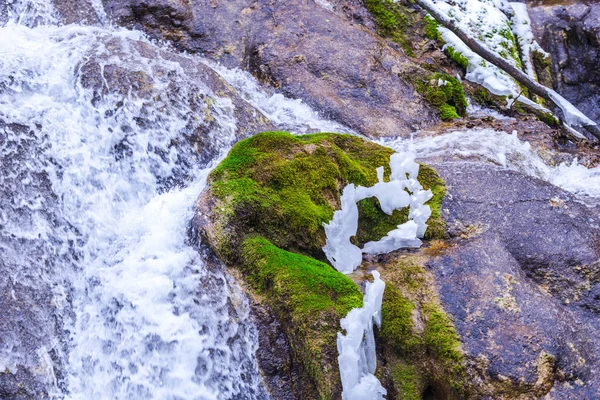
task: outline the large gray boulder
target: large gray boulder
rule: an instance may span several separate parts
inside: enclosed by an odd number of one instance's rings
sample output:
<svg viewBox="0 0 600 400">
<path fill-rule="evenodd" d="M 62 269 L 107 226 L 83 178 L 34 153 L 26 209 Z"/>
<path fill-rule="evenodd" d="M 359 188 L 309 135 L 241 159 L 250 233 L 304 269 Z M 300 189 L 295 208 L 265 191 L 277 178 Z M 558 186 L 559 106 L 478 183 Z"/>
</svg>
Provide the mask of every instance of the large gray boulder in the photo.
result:
<svg viewBox="0 0 600 400">
<path fill-rule="evenodd" d="M 223 2 L 204 0 L 191 3 L 183 1 L 105 0 L 104 4 L 108 15 L 119 24 L 143 30 L 155 38 L 168 40 L 183 51 L 200 52 L 229 67 L 239 67 L 249 71 L 258 78 L 290 97 L 303 99 L 326 117 L 331 118 L 371 137 L 404 135 L 439 121 L 438 112 L 415 92 L 412 84 L 399 76 L 415 63 L 366 27 L 347 18 L 344 13 L 335 13 L 312 1 L 290 0 L 284 2 L 239 0 Z M 359 9 L 358 13 L 366 17 L 364 9 Z"/>
<path fill-rule="evenodd" d="M 541 180 L 494 166 L 473 162 L 454 162 L 435 165 L 447 183 L 448 195 L 443 205 L 444 214 L 454 243 L 446 253 L 430 260 L 427 265 L 436 278 L 441 301 L 445 310 L 453 318 L 473 377 L 472 381 L 487 398 L 541 398 L 549 392 L 552 399 L 596 399 L 600 397 L 600 349 L 596 343 L 600 333 L 600 264 L 600 215 L 597 208 L 587 206 L 568 193 Z"/>
</svg>

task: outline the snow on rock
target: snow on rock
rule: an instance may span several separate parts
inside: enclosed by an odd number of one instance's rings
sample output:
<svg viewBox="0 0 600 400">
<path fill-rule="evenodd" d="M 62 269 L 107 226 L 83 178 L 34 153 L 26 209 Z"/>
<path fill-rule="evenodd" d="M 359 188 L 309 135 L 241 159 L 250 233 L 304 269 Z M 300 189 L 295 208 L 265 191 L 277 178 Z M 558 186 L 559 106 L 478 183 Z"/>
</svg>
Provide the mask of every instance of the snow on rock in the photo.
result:
<svg viewBox="0 0 600 400">
<path fill-rule="evenodd" d="M 533 66 L 531 53 L 535 51 L 543 54 L 547 54 L 535 40 L 531 27 L 531 21 L 528 14 L 526 3 L 511 2 L 510 5 L 514 11 L 513 22 L 511 26 L 513 34 L 514 34 L 518 42 L 522 57 L 523 64 L 525 72 L 533 79 L 536 79 L 535 71 Z"/>
<path fill-rule="evenodd" d="M 552 89 L 547 89 L 547 92 L 554 103 L 560 107 L 564 115 L 563 119 L 567 124 L 569 126 L 593 126 L 597 124 L 588 118 L 580 111 L 563 97 Z"/>
<path fill-rule="evenodd" d="M 356 187 L 352 184 L 347 185 L 342 192 L 341 201 L 341 210 L 335 211 L 332 221 L 324 226 L 327 239 L 323 249 L 328 259 L 337 270 L 346 274 L 352 273 L 362 262 L 362 253 L 375 254 L 386 253 L 405 247 L 419 247 L 427 226 L 426 222 L 431 214 L 430 208 L 424 203 L 433 197 L 430 190 L 424 190 L 417 179 L 419 168 L 419 164 L 414 161 L 416 155 L 411 152 L 393 154 L 390 158 L 390 182 L 385 182 L 383 178 L 383 166 L 377 169 L 379 182 L 371 187 Z M 389 215 L 395 210 L 409 207 L 409 221 L 400 225 L 379 241 L 366 243 L 363 250 L 351 243 L 350 238 L 356 235 L 358 227 L 358 211 L 357 202 L 370 197 L 376 197 L 379 201 L 382 211 Z"/>
<path fill-rule="evenodd" d="M 338 361 L 343 389 L 342 396 L 343 400 L 374 400 L 383 399 L 387 392 L 374 375 L 376 367 L 376 353 L 373 326 L 374 322 L 379 328 L 381 324 L 381 307 L 385 284 L 380 278 L 379 272 L 373 270 L 372 274 L 374 278 L 374 282 L 367 282 L 363 305 L 363 307 L 351 310 L 346 317 L 340 320 L 341 327 L 347 334 L 338 333 L 337 344 L 339 354 Z"/>
</svg>

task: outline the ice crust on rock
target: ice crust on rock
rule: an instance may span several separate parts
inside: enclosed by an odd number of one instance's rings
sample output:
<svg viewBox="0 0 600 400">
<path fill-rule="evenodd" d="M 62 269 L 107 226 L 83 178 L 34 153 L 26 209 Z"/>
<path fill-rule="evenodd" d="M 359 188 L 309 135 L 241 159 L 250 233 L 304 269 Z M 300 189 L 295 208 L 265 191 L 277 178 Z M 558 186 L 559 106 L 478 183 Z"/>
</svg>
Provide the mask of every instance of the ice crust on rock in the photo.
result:
<svg viewBox="0 0 600 400">
<path fill-rule="evenodd" d="M 323 249 L 328 259 L 337 270 L 346 274 L 352 273 L 362 262 L 362 253 L 375 254 L 386 253 L 404 247 L 419 247 L 427 226 L 426 222 L 431 214 L 430 206 L 423 204 L 433 196 L 430 190 L 424 190 L 418 180 L 419 164 L 415 162 L 415 153 L 410 152 L 396 153 L 390 157 L 390 181 L 384 182 L 384 167 L 377 167 L 378 183 L 370 187 L 365 187 L 349 184 L 344 188 L 341 198 L 341 210 L 335 211 L 332 221 L 328 224 L 324 224 L 327 240 Z M 339 355 L 338 360 L 343 389 L 342 396 L 343 400 L 377 400 L 384 399 L 387 392 L 375 376 L 376 364 L 376 353 L 373 329 L 373 324 L 381 325 L 381 307 L 385 284 L 380 278 L 379 272 L 373 270 L 374 281 L 367 283 L 362 307 L 351 310 L 346 317 L 339 321 L 346 334 L 338 333 L 337 344 Z M 382 211 L 391 216 L 394 210 L 410 207 L 408 221 L 400 225 L 378 241 L 366 243 L 362 250 L 349 241 L 356 234 L 358 227 L 358 201 L 372 197 L 376 197 L 379 201 Z"/>
<path fill-rule="evenodd" d="M 337 344 L 339 354 L 338 361 L 343 389 L 342 396 L 343 400 L 374 400 L 383 399 L 387 392 L 374 375 L 376 368 L 376 352 L 373 328 L 374 322 L 379 328 L 381 324 L 381 307 L 385 284 L 380 278 L 379 272 L 373 270 L 372 274 L 374 278 L 374 282 L 367 282 L 363 305 L 363 307 L 351 310 L 346 317 L 340 320 L 341 327 L 346 331 L 345 335 L 338 331 Z"/>
<path fill-rule="evenodd" d="M 419 168 L 419 164 L 415 162 L 415 154 L 411 152 L 393 154 L 390 158 L 390 164 L 391 173 L 389 182 L 384 181 L 383 167 L 376 168 L 379 182 L 370 187 L 347 185 L 342 192 L 341 201 L 341 210 L 335 211 L 332 221 L 328 224 L 324 224 L 327 240 L 323 249 L 328 259 L 337 270 L 346 274 L 352 273 L 362 262 L 362 253 L 375 254 L 387 253 L 405 247 L 419 247 L 427 226 L 426 222 L 431 214 L 430 208 L 424 203 L 433 197 L 430 190 L 424 190 L 417 179 Z M 361 200 L 375 196 L 379 201 L 382 211 L 389 215 L 395 210 L 410 206 L 409 221 L 400 225 L 379 241 L 366 243 L 362 250 L 350 242 L 350 238 L 356 235 L 358 227 L 358 210 L 357 203 Z"/>
<path fill-rule="evenodd" d="M 324 225 L 327 239 L 325 247 L 323 249 L 328 259 L 337 270 L 344 273 L 350 273 L 362 263 L 362 254 L 361 250 L 350 242 L 350 238 L 356 234 L 358 226 L 358 222 L 357 191 L 354 184 L 349 184 L 344 188 L 341 198 L 341 210 L 335 211 L 332 221 L 328 224 Z"/>
</svg>

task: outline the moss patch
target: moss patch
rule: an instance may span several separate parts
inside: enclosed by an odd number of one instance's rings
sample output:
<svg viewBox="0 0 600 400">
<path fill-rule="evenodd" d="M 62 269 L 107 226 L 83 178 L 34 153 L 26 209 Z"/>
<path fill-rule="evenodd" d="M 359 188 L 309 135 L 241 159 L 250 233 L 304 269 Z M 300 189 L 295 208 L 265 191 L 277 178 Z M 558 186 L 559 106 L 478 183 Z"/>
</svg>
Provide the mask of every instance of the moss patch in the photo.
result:
<svg viewBox="0 0 600 400">
<path fill-rule="evenodd" d="M 212 212 L 220 214 L 221 226 L 233 225 L 236 229 L 226 232 L 230 239 L 223 243 L 222 253 L 227 255 L 231 247 L 228 241 L 241 243 L 243 233 L 254 232 L 263 236 L 282 249 L 297 251 L 324 260 L 322 249 L 325 243 L 323 224 L 331 220 L 334 210 L 338 209 L 341 190 L 348 182 L 369 187 L 377 182 L 376 167 L 383 166 L 389 177 L 389 160 L 392 150 L 350 135 L 326 134 L 295 136 L 285 132 L 266 132 L 240 142 L 233 147 L 228 155 L 210 175 L 211 192 L 219 202 Z M 358 241 L 362 243 L 372 240 L 378 240 L 390 230 L 406 220 L 406 211 L 398 211 L 391 216 L 384 214 L 376 205 L 376 200 L 371 200 L 371 207 L 361 203 L 360 210 L 365 215 L 359 219 Z M 433 214 L 430 221 L 431 233 L 426 234 L 428 238 L 438 238 L 444 236 L 439 228 L 444 226 L 439 210 L 445 189 L 443 182 L 434 170 L 423 165 L 418 178 L 425 188 L 433 191 L 435 196 L 429 203 Z"/>
<path fill-rule="evenodd" d="M 431 15 L 427 14 L 424 19 L 425 26 L 424 27 L 425 36 L 430 39 L 438 41 L 442 40 L 439 30 L 440 25 Z"/>
<path fill-rule="evenodd" d="M 245 239 L 243 246 L 244 272 L 254 288 L 264 295 L 285 299 L 281 306 L 290 308 L 282 311 L 288 312 L 291 318 L 301 324 L 314 313 L 319 313 L 323 311 L 331 312 L 343 317 L 353 308 L 362 306 L 362 294 L 357 285 L 345 275 L 338 272 L 326 264 L 307 256 L 282 250 L 263 237 L 257 236 Z"/>
<path fill-rule="evenodd" d="M 265 132 L 237 143 L 226 157 L 211 173 L 203 211 L 210 215 L 212 223 L 204 232 L 210 244 L 227 264 L 238 268 L 258 301 L 267 303 L 273 311 L 287 337 L 296 362 L 315 386 L 320 398 L 331 398 L 339 393 L 339 373 L 337 363 L 336 335 L 340 328 L 339 321 L 350 309 L 362 306 L 362 295 L 357 285 L 347 277 L 320 260 L 325 260 L 322 250 L 326 240 L 323 225 L 331 220 L 334 210 L 339 209 L 341 191 L 348 183 L 370 186 L 378 182 L 376 168 L 384 165 L 385 176 L 389 176 L 389 160 L 392 150 L 350 135 L 326 134 L 295 136 L 285 132 Z M 391 216 L 384 214 L 374 202 L 370 208 L 360 205 L 364 214 L 359 221 L 359 238 L 361 242 L 377 240 L 399 224 L 399 219 L 406 218 L 406 209 Z M 443 237 L 446 232 L 439 212 L 445 191 L 444 183 L 433 169 L 422 164 L 418 178 L 424 187 L 432 190 L 434 196 L 429 203 L 432 209 L 430 237 Z"/>
<path fill-rule="evenodd" d="M 250 237 L 243 242 L 243 273 L 254 291 L 265 298 L 270 305 L 277 319 L 281 322 L 288 337 L 295 361 L 302 365 L 314 382 L 321 398 L 332 398 L 335 387 L 336 377 L 338 373 L 335 362 L 337 355 L 335 344 L 340 321 L 351 309 L 362 306 L 362 293 L 356 284 L 346 276 L 336 271 L 327 265 L 310 257 L 281 250 L 263 237 Z"/>
<path fill-rule="evenodd" d="M 414 366 L 408 365 L 401 362 L 398 362 L 393 364 L 391 370 L 391 375 L 401 400 L 422 400 L 422 393 L 423 389 L 422 378 L 420 374 Z"/>
<path fill-rule="evenodd" d="M 417 91 L 428 101 L 439 109 L 440 113 L 440 117 L 444 120 L 451 120 L 466 115 L 467 103 L 463 86 L 459 80 L 444 73 L 435 73 L 417 80 L 415 87 Z"/>
<path fill-rule="evenodd" d="M 371 14 L 377 27 L 378 34 L 384 37 L 389 38 L 400 45 L 409 56 L 415 56 L 410 42 L 407 36 L 407 27 L 413 24 L 412 18 L 405 8 L 399 3 L 388 0 L 364 0 L 364 5 Z"/>
<path fill-rule="evenodd" d="M 464 394 L 466 378 L 465 360 L 460 345 L 460 339 L 451 320 L 441 307 L 432 277 L 423 266 L 421 256 L 413 256 L 394 260 L 385 267 L 384 278 L 387 282 L 382 305 L 382 325 L 380 333 L 384 347 L 388 352 L 386 357 L 393 366 L 402 366 L 397 372 L 391 367 L 391 376 L 398 391 L 406 390 L 400 388 L 425 387 L 424 383 L 435 386 L 443 393 L 453 393 L 458 399 Z M 406 372 L 408 366 L 412 369 L 409 375 L 416 378 L 407 386 Z"/>
</svg>

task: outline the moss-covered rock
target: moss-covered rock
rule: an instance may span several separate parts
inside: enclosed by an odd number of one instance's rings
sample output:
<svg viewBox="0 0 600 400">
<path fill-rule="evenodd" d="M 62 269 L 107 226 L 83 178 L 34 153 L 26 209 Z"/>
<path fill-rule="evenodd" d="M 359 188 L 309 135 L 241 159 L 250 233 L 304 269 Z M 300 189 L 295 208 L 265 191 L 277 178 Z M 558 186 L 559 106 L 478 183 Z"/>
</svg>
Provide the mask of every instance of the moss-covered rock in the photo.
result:
<svg viewBox="0 0 600 400">
<path fill-rule="evenodd" d="M 364 4 L 371 14 L 377 27 L 377 31 L 381 36 L 389 38 L 401 46 L 407 55 L 414 56 L 414 52 L 407 34 L 407 27 L 414 25 L 414 18 L 401 3 L 390 0 L 364 0 Z"/>
<path fill-rule="evenodd" d="M 323 224 L 329 222 L 340 205 L 341 190 L 349 183 L 367 186 L 377 183 L 376 167 L 384 166 L 385 176 L 389 176 L 389 159 L 393 150 L 350 135 L 322 134 L 295 136 L 285 132 L 266 132 L 239 142 L 209 176 L 207 189 L 200 200 L 199 213 L 201 233 L 222 260 L 238 269 L 255 300 L 267 304 L 279 322 L 290 346 L 294 361 L 302 366 L 302 371 L 318 393 L 318 398 L 333 398 L 339 395 L 341 388 L 337 363 L 336 335 L 340 329 L 339 322 L 351 309 L 362 305 L 362 294 L 357 284 L 328 265 L 322 249 L 326 240 Z M 379 209 L 377 201 L 371 199 L 360 203 L 359 231 L 356 238 L 358 244 L 379 239 L 408 218 L 405 209 L 388 216 Z M 419 178 L 424 187 L 431 189 L 435 196 L 428 202 L 433 210 L 427 237 L 445 237 L 445 230 L 440 211 L 445 189 L 443 181 L 432 168 L 422 165 Z"/>
<path fill-rule="evenodd" d="M 439 110 L 441 119 L 446 121 L 465 116 L 468 104 L 465 95 L 465 91 L 461 82 L 456 78 L 444 73 L 432 73 L 421 71 L 415 71 L 418 73 L 413 77 L 415 84 L 415 88 L 422 96 Z"/>
<path fill-rule="evenodd" d="M 445 393 L 443 398 L 464 399 L 467 380 L 464 355 L 462 351 L 459 337 L 451 320 L 441 307 L 433 276 L 425 270 L 423 252 L 419 255 L 398 257 L 385 264 L 383 274 L 386 284 L 382 307 L 382 324 L 380 334 L 384 361 L 389 365 L 387 372 L 393 383 L 393 391 L 397 391 L 402 399 L 421 398 L 426 387 L 434 388 L 436 393 Z"/>
</svg>

